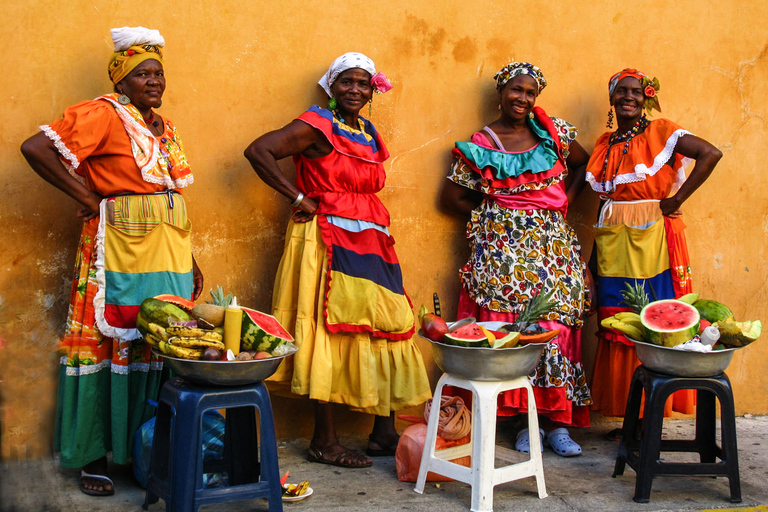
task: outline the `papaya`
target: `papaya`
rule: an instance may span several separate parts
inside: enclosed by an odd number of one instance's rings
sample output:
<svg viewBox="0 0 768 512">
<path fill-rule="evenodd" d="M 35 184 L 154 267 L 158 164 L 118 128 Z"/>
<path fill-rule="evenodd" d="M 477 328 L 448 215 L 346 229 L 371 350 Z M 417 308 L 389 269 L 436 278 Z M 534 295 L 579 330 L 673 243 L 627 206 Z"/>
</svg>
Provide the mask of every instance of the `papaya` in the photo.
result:
<svg viewBox="0 0 768 512">
<path fill-rule="evenodd" d="M 713 300 L 703 299 L 699 299 L 692 303 L 694 308 L 696 308 L 701 318 L 703 318 L 712 323 L 729 319 L 729 318 L 733 319 L 733 313 L 728 307 L 723 304 Z"/>
<path fill-rule="evenodd" d="M 193 319 L 184 310 L 174 305 L 155 298 L 147 298 L 141 303 L 136 322 L 137 329 L 144 335 L 152 332 L 149 328 L 150 323 L 158 324 L 163 327 L 169 327 L 169 318 L 173 318 L 183 321 L 188 321 Z"/>
<path fill-rule="evenodd" d="M 541 332 L 543 333 L 527 334 L 521 333 L 517 346 L 521 346 L 536 343 L 546 343 L 559 335 L 560 331 L 559 329 L 554 329 L 556 330 Z"/>
<path fill-rule="evenodd" d="M 730 347 L 743 347 L 753 342 L 761 335 L 762 327 L 760 320 L 740 322 L 729 320 L 723 320 L 712 324 L 717 327 L 720 333 L 719 341 L 723 344 Z"/>
</svg>

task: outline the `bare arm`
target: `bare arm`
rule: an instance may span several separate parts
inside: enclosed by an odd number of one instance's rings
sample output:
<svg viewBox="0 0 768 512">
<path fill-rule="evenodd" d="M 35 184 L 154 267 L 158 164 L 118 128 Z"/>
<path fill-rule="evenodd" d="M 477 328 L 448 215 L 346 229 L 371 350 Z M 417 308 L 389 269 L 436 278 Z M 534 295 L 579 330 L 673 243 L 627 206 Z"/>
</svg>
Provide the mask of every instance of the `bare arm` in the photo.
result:
<svg viewBox="0 0 768 512">
<path fill-rule="evenodd" d="M 478 192 L 459 185 L 452 181 L 447 180 L 441 193 L 440 203 L 446 210 L 465 215 L 469 215 L 482 201 L 482 194 Z"/>
<path fill-rule="evenodd" d="M 585 178 L 586 172 L 586 168 L 590 155 L 574 140 L 570 145 L 570 151 L 567 160 L 567 164 L 570 172 L 566 182 L 566 192 L 569 204 L 573 203 L 586 184 Z"/>
<path fill-rule="evenodd" d="M 331 148 L 330 144 L 319 132 L 303 121 L 295 120 L 281 129 L 266 133 L 250 144 L 244 153 L 254 170 L 265 183 L 286 197 L 292 202 L 299 196 L 299 189 L 283 174 L 276 161 L 301 153 L 309 157 L 318 157 L 329 153 Z M 319 204 L 311 198 L 304 198 L 298 206 L 299 211 L 293 216 L 294 222 L 307 222 L 313 217 Z"/>
<path fill-rule="evenodd" d="M 21 152 L 34 171 L 44 179 L 77 201 L 85 207 L 77 214 L 85 220 L 89 220 L 98 216 L 100 202 L 102 198 L 99 194 L 90 190 L 70 175 L 59 159 L 59 154 L 53 142 L 44 133 L 40 132 L 27 139 L 21 146 Z"/>
<path fill-rule="evenodd" d="M 690 175 L 674 195 L 659 202 L 663 215 L 675 218 L 680 215 L 679 209 L 682 205 L 709 177 L 722 156 L 722 152 L 705 140 L 693 135 L 684 135 L 678 141 L 675 149 L 677 153 L 695 160 L 695 165 Z"/>
</svg>

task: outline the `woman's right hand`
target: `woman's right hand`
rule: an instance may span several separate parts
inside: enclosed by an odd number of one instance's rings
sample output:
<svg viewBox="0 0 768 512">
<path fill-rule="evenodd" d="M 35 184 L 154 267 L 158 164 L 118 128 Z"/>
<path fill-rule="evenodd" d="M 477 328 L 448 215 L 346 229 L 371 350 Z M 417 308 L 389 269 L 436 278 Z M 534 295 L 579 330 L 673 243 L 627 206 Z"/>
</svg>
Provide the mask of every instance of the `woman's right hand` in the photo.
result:
<svg viewBox="0 0 768 512">
<path fill-rule="evenodd" d="M 318 203 L 313 199 L 305 197 L 298 206 L 291 219 L 296 223 L 305 223 L 311 221 L 314 217 L 318 208 Z"/>
</svg>

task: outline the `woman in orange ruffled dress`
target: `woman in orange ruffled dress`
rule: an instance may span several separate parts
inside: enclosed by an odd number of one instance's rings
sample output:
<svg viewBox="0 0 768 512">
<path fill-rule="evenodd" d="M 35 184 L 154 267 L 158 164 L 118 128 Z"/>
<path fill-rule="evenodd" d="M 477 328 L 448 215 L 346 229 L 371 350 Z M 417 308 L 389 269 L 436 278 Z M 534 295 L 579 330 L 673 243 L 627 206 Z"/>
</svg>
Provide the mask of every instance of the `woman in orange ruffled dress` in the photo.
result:
<svg viewBox="0 0 768 512">
<path fill-rule="evenodd" d="M 107 68 L 115 92 L 68 107 L 61 119 L 40 127 L 41 131 L 23 143 L 21 151 L 35 172 L 82 205 L 78 215 L 85 221 L 80 236 L 65 335 L 59 345 L 61 356 L 54 448 L 61 451 L 61 465 L 66 468 L 81 468 L 79 483 L 83 493 L 100 497 L 114 494 L 114 485 L 107 475 L 107 452 L 112 452 L 113 463 L 128 464 L 134 432 L 156 412 L 147 402 L 158 397 L 163 363 L 143 340 L 135 325 L 140 303 L 146 298 L 166 293 L 195 299 L 203 288 L 203 277 L 191 253 L 191 225 L 180 189 L 194 182 L 179 135 L 170 120 L 154 111 L 160 106 L 166 84 L 162 59 L 164 40 L 158 31 L 140 27 L 112 29 L 114 51 Z"/>
<path fill-rule="evenodd" d="M 717 148 L 666 119 L 648 120 L 645 110 L 660 109 L 658 97 L 659 81 L 633 69 L 626 69 L 610 77 L 609 86 L 610 110 L 608 127 L 612 127 L 613 109 L 618 126 L 616 132 L 606 132 L 598 139 L 587 168 L 587 181 L 603 200 L 595 230 L 596 252 L 592 257 L 597 266 L 599 320 L 629 309 L 621 293 L 629 285 L 642 282 L 650 298 L 665 299 L 679 297 L 691 291 L 691 273 L 680 207 L 707 179 L 722 155 Z M 639 365 L 633 342 L 617 331 L 601 328 L 598 334 L 599 340 L 592 388 L 593 410 L 608 416 L 623 416 L 633 370 Z M 672 410 L 692 414 L 695 403 L 693 391 L 676 392 L 667 404 L 665 414 L 669 415 Z M 686 180 L 685 168 L 694 159 L 696 164 Z"/>
</svg>

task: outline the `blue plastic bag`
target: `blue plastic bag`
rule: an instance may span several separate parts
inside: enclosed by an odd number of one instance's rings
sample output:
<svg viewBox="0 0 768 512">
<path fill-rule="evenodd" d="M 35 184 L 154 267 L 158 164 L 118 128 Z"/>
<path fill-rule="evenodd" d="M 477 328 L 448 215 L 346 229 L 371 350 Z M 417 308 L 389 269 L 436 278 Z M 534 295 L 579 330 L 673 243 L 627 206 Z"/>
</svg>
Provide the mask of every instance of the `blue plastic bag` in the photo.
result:
<svg viewBox="0 0 768 512">
<path fill-rule="evenodd" d="M 202 421 L 202 445 L 204 462 L 222 459 L 224 446 L 225 419 L 217 410 L 213 409 L 204 413 Z M 136 479 L 144 489 L 147 485 L 155 423 L 155 416 L 141 426 L 134 435 L 133 452 L 133 472 Z M 204 478 L 205 487 L 227 486 L 227 474 L 209 474 L 205 473 Z"/>
</svg>

